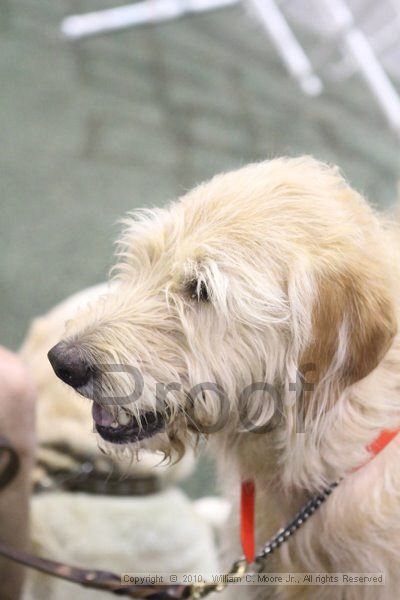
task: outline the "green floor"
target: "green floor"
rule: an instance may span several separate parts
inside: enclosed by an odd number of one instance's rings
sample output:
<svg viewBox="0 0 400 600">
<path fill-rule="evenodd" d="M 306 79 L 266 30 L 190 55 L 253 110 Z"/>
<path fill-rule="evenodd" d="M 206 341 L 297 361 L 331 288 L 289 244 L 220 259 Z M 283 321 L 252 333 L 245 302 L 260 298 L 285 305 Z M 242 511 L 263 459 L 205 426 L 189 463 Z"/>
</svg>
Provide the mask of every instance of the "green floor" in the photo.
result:
<svg viewBox="0 0 400 600">
<path fill-rule="evenodd" d="M 61 40 L 57 29 L 64 14 L 119 4 L 111 1 L 1 0 L 0 13 L 0 343 L 17 349 L 33 316 L 41 313 L 74 291 L 103 280 L 112 261 L 112 243 L 118 232 L 117 220 L 128 210 L 142 205 L 158 205 L 218 171 L 275 155 L 307 153 L 338 163 L 353 183 L 381 206 L 389 206 L 396 194 L 396 179 L 399 172 L 398 146 L 362 82 L 331 85 L 322 97 L 312 100 L 302 96 L 294 82 L 290 80 L 260 27 L 236 8 L 156 27 L 129 31 L 108 37 L 93 39 L 74 48 Z"/>
</svg>

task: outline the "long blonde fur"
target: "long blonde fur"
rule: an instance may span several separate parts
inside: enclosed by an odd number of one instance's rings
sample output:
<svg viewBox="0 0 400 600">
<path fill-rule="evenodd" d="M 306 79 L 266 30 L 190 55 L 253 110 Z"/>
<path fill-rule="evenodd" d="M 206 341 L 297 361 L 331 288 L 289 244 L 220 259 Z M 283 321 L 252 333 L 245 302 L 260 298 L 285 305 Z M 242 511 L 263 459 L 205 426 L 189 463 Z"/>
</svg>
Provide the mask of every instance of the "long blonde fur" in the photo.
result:
<svg viewBox="0 0 400 600">
<path fill-rule="evenodd" d="M 220 431 L 206 436 L 217 457 L 221 482 L 236 503 L 241 478 L 254 477 L 257 489 L 257 542 L 261 545 L 298 510 L 303 501 L 330 481 L 345 477 L 324 506 L 289 543 L 284 545 L 267 566 L 271 571 L 320 572 L 385 572 L 385 587 L 281 587 L 247 588 L 246 595 L 259 598 L 394 599 L 400 582 L 400 472 L 397 466 L 400 442 L 396 439 L 379 456 L 358 471 L 353 471 L 368 459 L 367 445 L 384 429 L 400 427 L 400 351 L 397 330 L 399 311 L 399 245 L 396 227 L 377 214 L 360 195 L 350 188 L 337 169 L 307 157 L 271 160 L 215 177 L 165 208 L 143 211 L 129 216 L 117 250 L 118 261 L 114 272 L 115 290 L 86 309 L 67 325 L 66 339 L 79 344 L 89 360 L 97 364 L 120 363 L 136 366 L 143 375 L 144 389 L 140 399 L 124 409 L 137 416 L 148 410 L 156 410 L 156 384 L 180 383 L 162 398 L 169 411 L 166 431 L 140 443 L 175 457 L 198 439 L 193 421 L 208 425 L 220 417 L 220 397 L 207 389 L 195 397 L 194 413 L 187 408 L 191 388 L 206 381 L 218 385 L 229 405 L 229 417 Z M 110 395 L 120 396 L 133 381 L 104 372 L 104 380 Z M 311 363 L 312 390 L 299 396 L 293 389 L 304 364 Z M 268 382 L 277 392 L 275 399 L 260 390 L 246 397 L 242 391 L 255 382 Z M 237 520 L 233 519 L 227 558 L 240 552 L 237 543 Z M 268 426 L 264 432 L 250 432 L 243 424 L 243 410 L 254 427 Z M 208 301 L 193 299 L 204 285 L 208 291 Z M 118 400 L 112 408 L 118 418 Z"/>
</svg>

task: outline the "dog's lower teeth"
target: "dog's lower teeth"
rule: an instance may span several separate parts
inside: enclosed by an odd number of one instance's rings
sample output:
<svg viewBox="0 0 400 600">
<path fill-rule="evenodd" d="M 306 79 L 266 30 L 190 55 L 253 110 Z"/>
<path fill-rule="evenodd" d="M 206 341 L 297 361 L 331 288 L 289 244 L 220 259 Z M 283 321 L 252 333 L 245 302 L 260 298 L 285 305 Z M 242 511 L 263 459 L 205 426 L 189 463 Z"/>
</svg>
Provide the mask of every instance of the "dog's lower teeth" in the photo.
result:
<svg viewBox="0 0 400 600">
<path fill-rule="evenodd" d="M 124 426 L 128 425 L 131 419 L 130 418 L 130 417 L 125 411 L 121 410 L 118 416 L 118 420 L 120 424 Z"/>
<path fill-rule="evenodd" d="M 111 427 L 113 428 L 117 428 L 119 425 L 117 421 L 113 421 L 115 422 L 111 423 Z"/>
</svg>

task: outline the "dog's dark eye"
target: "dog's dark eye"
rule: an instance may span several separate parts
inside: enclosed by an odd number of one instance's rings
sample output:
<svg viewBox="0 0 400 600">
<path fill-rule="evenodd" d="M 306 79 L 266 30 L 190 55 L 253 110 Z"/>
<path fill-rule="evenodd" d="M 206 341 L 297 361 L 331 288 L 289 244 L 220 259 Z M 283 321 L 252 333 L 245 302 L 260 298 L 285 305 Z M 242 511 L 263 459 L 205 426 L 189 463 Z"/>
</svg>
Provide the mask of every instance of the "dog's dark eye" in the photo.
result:
<svg viewBox="0 0 400 600">
<path fill-rule="evenodd" d="M 208 292 L 207 287 L 204 281 L 192 280 L 187 284 L 187 290 L 188 294 L 191 298 L 200 302 L 206 302 L 209 300 L 209 296 Z"/>
</svg>

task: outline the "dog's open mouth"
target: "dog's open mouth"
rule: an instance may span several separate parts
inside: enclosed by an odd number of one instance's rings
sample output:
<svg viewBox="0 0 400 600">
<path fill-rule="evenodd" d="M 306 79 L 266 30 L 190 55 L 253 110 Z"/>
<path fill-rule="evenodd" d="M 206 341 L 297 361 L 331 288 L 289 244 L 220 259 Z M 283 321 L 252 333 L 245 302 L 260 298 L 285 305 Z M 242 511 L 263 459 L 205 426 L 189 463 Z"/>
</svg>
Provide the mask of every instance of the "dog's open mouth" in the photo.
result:
<svg viewBox="0 0 400 600">
<path fill-rule="evenodd" d="M 96 430 L 103 439 L 114 444 L 123 444 L 134 443 L 154 435 L 162 431 L 165 426 L 165 420 L 162 414 L 158 412 L 152 412 L 150 411 L 142 413 L 139 419 L 133 416 L 126 417 L 126 423 L 122 424 L 116 421 L 112 415 L 106 409 L 93 401 L 92 414 L 95 424 Z"/>
</svg>

